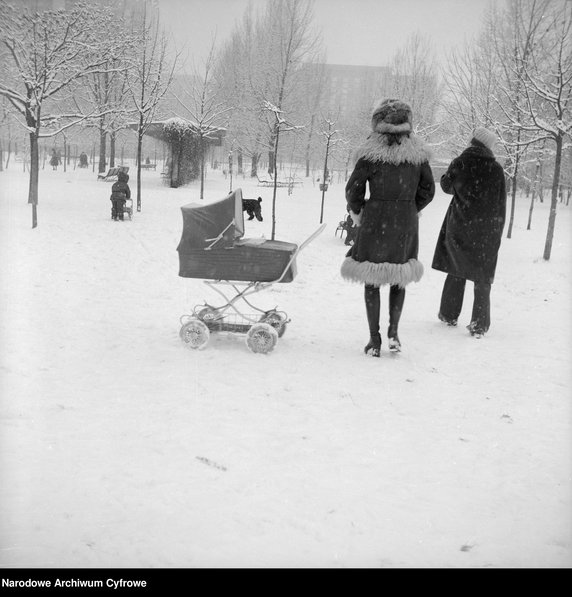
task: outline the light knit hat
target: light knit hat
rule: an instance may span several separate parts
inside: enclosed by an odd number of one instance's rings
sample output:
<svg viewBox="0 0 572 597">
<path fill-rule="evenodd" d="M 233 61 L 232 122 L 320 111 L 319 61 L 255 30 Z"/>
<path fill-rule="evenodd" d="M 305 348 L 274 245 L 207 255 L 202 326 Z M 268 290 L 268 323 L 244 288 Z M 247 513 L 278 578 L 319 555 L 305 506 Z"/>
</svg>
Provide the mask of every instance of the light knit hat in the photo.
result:
<svg viewBox="0 0 572 597">
<path fill-rule="evenodd" d="M 491 150 L 493 149 L 497 141 L 497 136 L 491 131 L 483 127 L 477 127 L 474 132 L 472 138 L 478 141 L 484 145 Z"/>
</svg>

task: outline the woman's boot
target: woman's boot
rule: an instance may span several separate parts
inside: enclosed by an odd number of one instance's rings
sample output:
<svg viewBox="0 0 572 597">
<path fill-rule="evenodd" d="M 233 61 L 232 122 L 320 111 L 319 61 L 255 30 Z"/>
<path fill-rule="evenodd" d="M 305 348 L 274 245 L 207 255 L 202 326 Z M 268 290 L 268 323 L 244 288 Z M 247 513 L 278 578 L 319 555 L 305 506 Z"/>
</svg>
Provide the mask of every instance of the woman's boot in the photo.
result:
<svg viewBox="0 0 572 597">
<path fill-rule="evenodd" d="M 399 352 L 401 349 L 401 344 L 398 335 L 398 326 L 404 304 L 405 294 L 405 289 L 395 285 L 390 287 L 389 298 L 389 316 L 388 339 L 388 347 L 391 352 Z"/>
<path fill-rule="evenodd" d="M 370 339 L 368 343 L 364 348 L 364 352 L 374 357 L 380 357 L 381 339 L 379 331 L 380 305 L 380 294 L 379 287 L 369 285 L 365 285 L 364 294 L 367 318 L 370 335 Z"/>
</svg>

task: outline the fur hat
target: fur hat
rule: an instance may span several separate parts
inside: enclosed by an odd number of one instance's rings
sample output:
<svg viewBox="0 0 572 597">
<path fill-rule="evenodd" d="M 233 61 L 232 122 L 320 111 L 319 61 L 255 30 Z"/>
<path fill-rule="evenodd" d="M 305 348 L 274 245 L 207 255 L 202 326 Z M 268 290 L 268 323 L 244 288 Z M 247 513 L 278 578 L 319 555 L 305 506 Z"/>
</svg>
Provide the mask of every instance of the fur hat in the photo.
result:
<svg viewBox="0 0 572 597">
<path fill-rule="evenodd" d="M 497 136 L 491 131 L 483 127 L 479 127 L 475 129 L 473 134 L 472 139 L 477 140 L 491 150 L 493 149 L 497 141 Z"/>
<path fill-rule="evenodd" d="M 381 133 L 404 134 L 412 131 L 412 112 L 410 106 L 404 102 L 397 99 L 385 99 L 377 102 L 374 107 L 372 115 L 372 130 Z"/>
</svg>

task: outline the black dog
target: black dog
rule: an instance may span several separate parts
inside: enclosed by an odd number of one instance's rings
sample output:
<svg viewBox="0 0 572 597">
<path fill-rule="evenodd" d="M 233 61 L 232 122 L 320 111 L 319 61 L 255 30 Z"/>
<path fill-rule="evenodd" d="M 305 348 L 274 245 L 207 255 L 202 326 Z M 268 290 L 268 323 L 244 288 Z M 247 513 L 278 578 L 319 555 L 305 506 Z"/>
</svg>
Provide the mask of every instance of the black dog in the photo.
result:
<svg viewBox="0 0 572 597">
<path fill-rule="evenodd" d="M 243 211 L 246 211 L 249 216 L 249 221 L 255 218 L 259 221 L 263 221 L 261 210 L 261 206 L 262 198 L 259 196 L 257 200 L 251 199 L 243 199 L 242 202 Z"/>
</svg>

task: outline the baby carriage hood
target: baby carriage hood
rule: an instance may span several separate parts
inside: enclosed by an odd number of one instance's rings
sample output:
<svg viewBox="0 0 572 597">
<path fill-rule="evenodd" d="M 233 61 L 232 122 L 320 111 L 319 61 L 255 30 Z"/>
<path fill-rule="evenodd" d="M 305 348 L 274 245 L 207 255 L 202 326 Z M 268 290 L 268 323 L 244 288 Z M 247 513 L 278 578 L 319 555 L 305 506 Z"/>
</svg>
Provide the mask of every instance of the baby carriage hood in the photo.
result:
<svg viewBox="0 0 572 597">
<path fill-rule="evenodd" d="M 244 218 L 242 208 L 242 189 L 237 189 L 224 198 L 209 204 L 189 204 L 181 207 L 183 218 L 183 233 L 177 249 L 179 256 L 179 273 L 181 277 L 223 280 L 270 282 L 274 281 L 289 282 L 293 280 L 296 274 L 296 265 L 293 259 L 298 246 L 293 243 L 261 238 L 255 239 L 243 239 L 244 229 Z"/>
<path fill-rule="evenodd" d="M 200 249 L 232 247 L 235 240 L 241 237 L 244 233 L 244 218 L 242 208 L 242 196 L 241 189 L 237 189 L 222 199 L 206 205 L 193 203 L 181 207 L 183 218 L 183 231 L 181 240 L 177 249 L 181 253 L 188 249 Z"/>
</svg>

